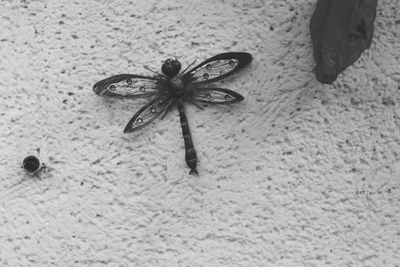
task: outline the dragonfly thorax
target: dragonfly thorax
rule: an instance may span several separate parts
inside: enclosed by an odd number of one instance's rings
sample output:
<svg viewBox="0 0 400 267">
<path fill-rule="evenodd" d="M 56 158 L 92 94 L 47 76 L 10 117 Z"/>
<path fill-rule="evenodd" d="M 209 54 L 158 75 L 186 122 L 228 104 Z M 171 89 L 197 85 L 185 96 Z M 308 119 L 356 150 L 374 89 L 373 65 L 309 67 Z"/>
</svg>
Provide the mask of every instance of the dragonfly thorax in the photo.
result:
<svg viewBox="0 0 400 267">
<path fill-rule="evenodd" d="M 171 95 L 172 95 L 179 98 L 183 97 L 184 93 L 184 84 L 181 78 L 172 78 L 169 83 L 169 88 L 168 88 Z"/>
</svg>

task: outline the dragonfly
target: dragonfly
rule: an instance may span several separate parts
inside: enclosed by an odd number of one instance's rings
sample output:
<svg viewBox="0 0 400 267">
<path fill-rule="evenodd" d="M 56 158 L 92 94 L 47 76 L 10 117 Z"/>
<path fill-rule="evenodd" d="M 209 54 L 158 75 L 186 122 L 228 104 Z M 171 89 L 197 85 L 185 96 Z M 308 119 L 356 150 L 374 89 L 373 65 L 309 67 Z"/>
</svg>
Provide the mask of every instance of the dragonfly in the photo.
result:
<svg viewBox="0 0 400 267">
<path fill-rule="evenodd" d="M 126 99 L 151 98 L 151 101 L 138 110 L 125 127 L 124 133 L 128 133 L 138 131 L 148 125 L 161 115 L 162 120 L 173 107 L 177 107 L 179 114 L 185 148 L 185 161 L 190 170 L 189 174 L 198 174 L 197 167 L 198 160 L 187 118 L 184 103 L 191 103 L 203 110 L 202 104 L 231 104 L 241 102 L 244 98 L 242 95 L 229 89 L 219 87 L 211 84 L 236 73 L 251 63 L 252 59 L 252 55 L 245 52 L 228 52 L 215 55 L 190 69 L 196 61 L 192 62 L 186 69 L 181 72 L 181 63 L 176 59 L 168 59 L 164 61 L 161 67 L 161 73 L 147 69 L 155 73 L 155 76 L 147 76 L 131 74 L 121 74 L 109 77 L 96 83 L 93 87 L 94 94 L 102 97 Z"/>
</svg>

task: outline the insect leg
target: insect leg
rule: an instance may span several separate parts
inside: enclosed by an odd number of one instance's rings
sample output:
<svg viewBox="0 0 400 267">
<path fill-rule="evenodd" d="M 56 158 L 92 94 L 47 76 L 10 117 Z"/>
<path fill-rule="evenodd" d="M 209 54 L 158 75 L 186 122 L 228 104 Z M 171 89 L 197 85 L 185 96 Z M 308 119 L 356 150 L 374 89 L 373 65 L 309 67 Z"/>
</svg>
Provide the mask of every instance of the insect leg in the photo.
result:
<svg viewBox="0 0 400 267">
<path fill-rule="evenodd" d="M 164 119 L 164 118 L 171 109 L 171 108 L 175 102 L 176 101 L 171 101 L 171 103 L 167 106 L 165 111 L 161 118 L 161 120 Z"/>
<path fill-rule="evenodd" d="M 178 78 L 182 76 L 184 73 L 185 75 L 185 73 L 191 66 L 195 64 L 196 60 L 195 60 L 185 68 L 178 77 Z"/>
<path fill-rule="evenodd" d="M 153 70 L 147 66 L 144 66 L 144 68 L 156 74 L 158 75 L 156 76 L 162 77 L 163 75 L 159 73 L 158 72 Z"/>
<path fill-rule="evenodd" d="M 197 103 L 191 100 L 185 100 L 188 102 L 194 105 L 201 110 L 204 110 L 204 107 L 201 106 Z"/>
<path fill-rule="evenodd" d="M 180 120 L 182 128 L 182 132 L 184 140 L 185 146 L 185 159 L 187 164 L 190 168 L 191 169 L 189 173 L 190 174 L 198 174 L 197 169 L 196 171 L 197 165 L 197 157 L 195 149 L 193 144 L 190 130 L 187 118 L 185 112 L 182 99 L 177 99 L 177 104 L 180 117 Z"/>
</svg>

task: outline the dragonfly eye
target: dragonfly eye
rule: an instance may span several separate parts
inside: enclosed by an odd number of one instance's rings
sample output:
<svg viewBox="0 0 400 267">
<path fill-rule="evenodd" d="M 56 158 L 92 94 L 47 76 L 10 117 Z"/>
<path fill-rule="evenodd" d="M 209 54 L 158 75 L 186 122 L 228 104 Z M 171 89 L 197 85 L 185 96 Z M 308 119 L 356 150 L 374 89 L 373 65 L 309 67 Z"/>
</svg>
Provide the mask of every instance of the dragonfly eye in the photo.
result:
<svg viewBox="0 0 400 267">
<path fill-rule="evenodd" d="M 179 61 L 178 60 L 168 59 L 163 63 L 163 64 L 161 69 L 164 74 L 169 77 L 173 77 L 177 75 L 181 69 L 181 65 Z"/>
</svg>

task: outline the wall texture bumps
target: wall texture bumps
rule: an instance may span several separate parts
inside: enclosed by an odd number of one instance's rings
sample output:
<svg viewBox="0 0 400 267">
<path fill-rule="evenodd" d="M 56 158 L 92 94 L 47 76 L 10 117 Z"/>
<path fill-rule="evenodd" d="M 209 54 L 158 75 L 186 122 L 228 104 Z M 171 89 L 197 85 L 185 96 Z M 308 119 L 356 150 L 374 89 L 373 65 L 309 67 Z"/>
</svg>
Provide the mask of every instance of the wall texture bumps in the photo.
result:
<svg viewBox="0 0 400 267">
<path fill-rule="evenodd" d="M 400 183 L 399 97 L 400 6 L 397 0 L 379 1 L 373 43 L 357 62 L 340 75 L 334 85 L 321 85 L 315 79 L 309 24 L 316 0 L 258 1 L 22 1 L 8 0 L 0 2 L 0 107 L 0 266 L 349 266 L 395 266 L 399 263 Z M 91 88 L 96 81 L 114 74 L 125 73 L 151 74 L 143 65 L 157 69 L 167 57 L 175 56 L 185 65 L 227 51 L 248 51 L 255 57 L 252 65 L 239 75 L 223 83 L 246 97 L 243 103 L 228 107 L 208 107 L 203 112 L 190 105 L 187 112 L 199 158 L 200 178 L 189 176 L 185 165 L 183 144 L 177 111 L 136 134 L 123 135 L 122 131 L 126 123 L 144 101 L 105 100 L 94 95 Z M 38 148 L 49 169 L 36 178 L 29 177 L 19 166 L 28 152 Z"/>
</svg>

